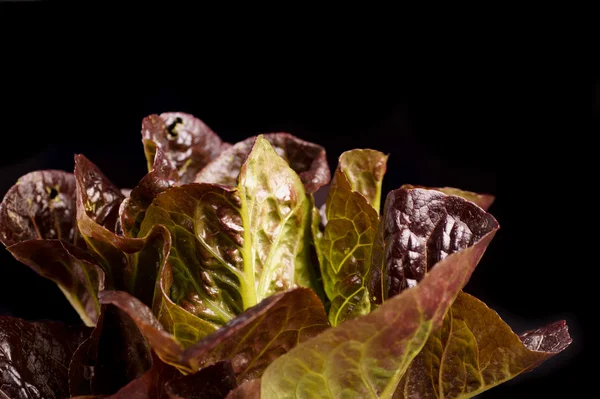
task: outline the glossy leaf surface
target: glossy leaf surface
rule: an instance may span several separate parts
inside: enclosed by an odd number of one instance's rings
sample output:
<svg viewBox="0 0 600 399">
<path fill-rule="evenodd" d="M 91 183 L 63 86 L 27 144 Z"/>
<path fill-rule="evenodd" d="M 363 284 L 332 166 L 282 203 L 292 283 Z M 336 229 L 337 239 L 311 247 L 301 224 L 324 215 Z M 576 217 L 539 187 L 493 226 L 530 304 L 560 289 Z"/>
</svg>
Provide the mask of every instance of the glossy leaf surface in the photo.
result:
<svg viewBox="0 0 600 399">
<path fill-rule="evenodd" d="M 262 135 L 272 145 L 275 150 L 299 176 L 305 187 L 306 192 L 310 194 L 315 192 L 330 181 L 330 172 L 324 147 L 304 141 L 287 133 L 272 133 Z M 234 187 L 243 164 L 254 145 L 256 137 L 251 137 L 225 150 L 221 155 L 199 172 L 195 179 L 196 182 L 213 183 Z"/>
<path fill-rule="evenodd" d="M 218 327 L 268 296 L 291 288 L 298 284 L 306 284 L 306 268 L 311 267 L 306 236 L 309 228 L 311 203 L 306 196 L 300 179 L 281 157 L 276 154 L 267 140 L 260 136 L 241 171 L 239 189 L 209 184 L 191 184 L 172 188 L 159 195 L 148 209 L 140 232 L 145 235 L 149 228 L 158 224 L 166 226 L 174 239 L 169 262 L 172 266 L 173 282 L 170 291 L 171 300 L 186 310 Z"/>
<path fill-rule="evenodd" d="M 441 326 L 444 317 L 458 293 L 462 289 L 495 233 L 497 227 L 488 231 L 485 235 L 468 247 L 445 257 L 425 276 L 419 284 L 386 301 L 371 313 L 345 322 L 296 347 L 273 362 L 267 369 L 262 377 L 261 398 L 290 398 L 298 395 L 308 398 L 391 398 L 401 378 L 414 357 L 419 353 L 431 333 Z"/>
<path fill-rule="evenodd" d="M 421 352 L 412 362 L 394 397 L 399 399 L 470 398 L 535 367 L 542 362 L 565 349 L 571 342 L 567 327 L 563 321 L 517 336 L 500 318 L 497 313 L 487 307 L 484 303 L 465 293 L 460 293 L 446 317 L 442 328 L 432 334 Z"/>
<path fill-rule="evenodd" d="M 353 150 L 341 155 L 329 192 L 326 204 L 326 216 L 327 222 L 322 236 L 313 228 L 315 239 L 320 249 L 321 270 L 325 290 L 330 301 L 329 319 L 332 325 L 337 325 L 346 319 L 370 313 L 369 293 L 366 285 L 370 271 L 372 249 L 376 234 L 379 218 L 377 211 L 381 189 L 381 183 L 387 158 L 383 153 L 371 150 Z"/>
<path fill-rule="evenodd" d="M 214 159 L 229 145 L 225 143 L 201 120 L 189 114 L 179 112 L 169 113 L 157 115 L 151 115 L 145 118 L 142 123 L 142 135 L 149 171 L 154 167 L 156 149 L 161 149 L 169 160 L 176 168 L 179 180 L 184 184 L 193 181 L 197 172 Z"/>
<path fill-rule="evenodd" d="M 495 219 L 473 203 L 456 196 L 449 196 L 438 191 L 423 189 L 401 189 L 390 191 L 387 197 L 382 222 L 378 229 L 378 236 L 374 245 L 372 260 L 372 272 L 368 286 L 370 290 L 372 303 L 380 303 L 384 300 L 397 294 L 403 290 L 415 286 L 434 265 L 449 255 L 472 245 L 486 235 L 500 226 Z"/>
<path fill-rule="evenodd" d="M 67 371 L 70 359 L 77 346 L 89 335 L 90 329 L 81 327 L 71 327 L 55 322 L 31 322 L 7 316 L 0 316 L 0 397 L 7 397 L 11 399 L 69 398 Z"/>
</svg>

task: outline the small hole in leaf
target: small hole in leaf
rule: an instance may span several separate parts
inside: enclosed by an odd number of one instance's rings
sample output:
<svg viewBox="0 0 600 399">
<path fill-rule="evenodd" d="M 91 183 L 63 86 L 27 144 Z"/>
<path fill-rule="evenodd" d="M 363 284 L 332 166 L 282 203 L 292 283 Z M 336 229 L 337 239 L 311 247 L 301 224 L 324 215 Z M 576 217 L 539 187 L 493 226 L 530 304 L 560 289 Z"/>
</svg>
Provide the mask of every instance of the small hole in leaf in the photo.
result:
<svg viewBox="0 0 600 399">
<path fill-rule="evenodd" d="M 51 188 L 50 193 L 49 191 L 49 196 L 51 200 L 53 200 L 58 196 L 58 192 L 55 188 Z"/>
<path fill-rule="evenodd" d="M 183 122 L 183 120 L 179 117 L 178 117 L 167 127 L 167 131 L 169 135 L 173 138 L 177 137 L 178 136 L 178 132 L 176 131 L 177 125 L 182 124 Z"/>
</svg>

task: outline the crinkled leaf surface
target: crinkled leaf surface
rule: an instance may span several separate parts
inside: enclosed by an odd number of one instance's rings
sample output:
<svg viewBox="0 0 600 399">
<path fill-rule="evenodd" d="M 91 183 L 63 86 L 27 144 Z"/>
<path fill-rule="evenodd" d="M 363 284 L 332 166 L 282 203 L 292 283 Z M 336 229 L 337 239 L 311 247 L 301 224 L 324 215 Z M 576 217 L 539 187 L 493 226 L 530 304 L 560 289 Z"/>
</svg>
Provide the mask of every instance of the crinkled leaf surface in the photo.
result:
<svg viewBox="0 0 600 399">
<path fill-rule="evenodd" d="M 491 195 L 487 194 L 481 194 L 469 191 L 462 190 L 457 188 L 449 187 L 429 187 L 409 185 L 408 184 L 401 187 L 406 189 L 419 188 L 435 190 L 442 192 L 448 195 L 452 195 L 461 197 L 476 204 L 484 210 L 487 211 L 494 201 L 495 197 Z"/>
<path fill-rule="evenodd" d="M 129 316 L 117 308 L 109 306 L 102 306 L 100 318 L 90 337 L 79 346 L 73 355 L 68 368 L 68 384 L 71 395 L 107 395 L 114 394 L 130 382 L 142 376 L 152 365 L 152 359 L 149 345 Z"/>
<path fill-rule="evenodd" d="M 229 392 L 237 386 L 235 376 L 230 362 L 226 360 L 214 364 L 189 375 L 176 378 L 170 381 L 166 385 L 166 391 L 170 399 L 203 399 L 207 398 L 222 399 L 226 397 Z"/>
<path fill-rule="evenodd" d="M 306 288 L 299 288 L 271 296 L 246 311 L 217 331 L 196 344 L 188 348 L 183 355 L 183 363 L 191 365 L 191 369 L 198 369 L 221 360 L 230 359 L 238 382 L 243 382 L 261 376 L 265 368 L 274 360 L 291 349 L 296 345 L 317 335 L 329 327 L 323 306 L 313 290 Z"/>
<path fill-rule="evenodd" d="M 137 237 L 141 223 L 145 215 L 145 211 L 158 194 L 175 185 L 178 181 L 179 177 L 175 168 L 166 156 L 164 152 L 161 148 L 156 148 L 154 152 L 154 159 L 151 171 L 145 176 L 122 203 L 119 211 L 121 227 L 124 235 L 131 237 Z M 153 146 L 154 142 L 145 143 L 144 144 L 146 148 Z"/>
<path fill-rule="evenodd" d="M 306 192 L 310 194 L 315 192 L 330 181 L 330 172 L 327 161 L 325 149 L 321 146 L 301 140 L 289 133 L 272 133 L 260 135 L 271 143 L 277 154 L 281 156 L 300 177 L 305 187 Z M 214 183 L 234 187 L 242 166 L 248 155 L 253 147 L 256 137 L 250 137 L 226 150 L 217 158 L 200 171 L 195 178 L 195 182 Z"/>
<path fill-rule="evenodd" d="M 315 240 L 320 247 L 321 269 L 325 290 L 330 301 L 329 320 L 334 326 L 349 318 L 369 313 L 370 309 L 369 293 L 366 284 L 370 270 L 372 249 L 379 221 L 378 210 L 383 175 L 387 158 L 383 153 L 371 150 L 353 150 L 341 155 L 326 202 L 326 215 L 327 223 L 321 238 L 314 225 Z"/>
<path fill-rule="evenodd" d="M 156 149 L 161 149 L 165 154 L 167 159 L 175 166 L 179 179 L 183 183 L 192 182 L 198 171 L 219 155 L 221 151 L 230 146 L 224 142 L 204 123 L 190 114 L 177 112 L 173 113 L 163 113 L 159 115 L 151 115 L 145 118 L 142 123 L 142 135 L 149 171 L 153 169 Z"/>
<path fill-rule="evenodd" d="M 123 292 L 103 291 L 100 295 L 102 304 L 113 304 L 126 312 L 135 322 L 157 354 L 164 361 L 177 367 L 185 373 L 190 373 L 223 360 L 231 359 L 236 378 L 240 383 L 260 376 L 266 367 L 275 359 L 288 351 L 299 343 L 315 336 L 328 327 L 327 319 L 321 302 L 312 290 L 305 288 L 299 288 L 268 297 L 258 305 L 249 309 L 204 339 L 184 350 L 172 334 L 167 333 L 150 310 L 138 300 Z"/>
<path fill-rule="evenodd" d="M 144 234 L 153 226 L 160 224 L 168 228 L 173 239 L 169 262 L 172 267 L 173 282 L 170 289 L 170 298 L 186 310 L 218 327 L 268 296 L 291 288 L 299 284 L 307 284 L 306 269 L 312 267 L 305 237 L 309 230 L 311 204 L 297 175 L 273 149 L 267 140 L 259 136 L 241 171 L 239 189 L 216 185 L 197 183 L 172 188 L 157 196 L 147 211 L 139 233 Z"/>
<path fill-rule="evenodd" d="M 564 350 L 571 342 L 567 327 L 564 321 L 555 323 L 542 328 L 525 333 L 519 336 L 512 332 L 496 313 L 479 300 L 465 293 L 460 293 L 448 313 L 441 328 L 431 335 L 423 349 L 413 361 L 400 384 L 394 397 L 400 399 L 470 398 L 480 393 L 535 367 L 540 363 Z"/>
<path fill-rule="evenodd" d="M 458 293 L 466 283 L 498 227 L 494 225 L 486 234 L 466 248 L 445 257 L 415 286 L 388 300 L 369 314 L 349 320 L 334 328 L 325 331 L 316 337 L 297 346 L 285 355 L 278 358 L 264 372 L 261 384 L 261 398 L 289 398 L 299 396 L 307 398 L 391 398 L 400 380 L 413 358 L 419 353 L 432 331 L 440 327 L 446 313 Z M 389 225 L 398 220 L 393 213 L 387 213 L 385 222 Z"/>
<path fill-rule="evenodd" d="M 17 182 L 6 194 L 0 206 L 0 241 L 6 246 L 33 239 L 60 239 L 77 245 L 77 238 L 75 196 L 75 181 L 73 174 L 56 170 L 43 170 L 29 173 L 19 178 Z"/>
<path fill-rule="evenodd" d="M 261 380 L 257 378 L 257 379 L 250 380 L 242 384 L 233 390 L 227 395 L 226 399 L 260 399 Z"/>
<path fill-rule="evenodd" d="M 55 322 L 31 322 L 7 316 L 0 316 L 0 393 L 11 399 L 68 398 L 67 370 L 70 359 L 77 346 L 86 338 L 91 329 L 80 327 L 71 327 Z"/>
<path fill-rule="evenodd" d="M 399 189 L 389 192 L 386 200 L 383 219 L 378 229 L 376 241 L 373 248 L 372 269 L 368 285 L 372 303 L 379 303 L 405 289 L 416 285 L 433 266 L 450 254 L 468 247 L 499 226 L 493 217 L 471 202 L 456 196 L 450 196 L 438 191 L 417 188 L 413 189 Z"/>
<path fill-rule="evenodd" d="M 79 247 L 85 247 L 85 242 L 81 239 L 76 223 L 75 192 L 75 179 L 73 174 L 60 171 L 47 170 L 30 173 L 20 178 L 16 184 L 8 191 L 0 205 L 0 239 L 17 260 L 25 264 L 41 275 L 55 282 L 78 313 L 86 325 L 93 326 L 97 320 L 99 312 L 97 293 L 103 286 L 104 274 L 90 255 Z"/>
<path fill-rule="evenodd" d="M 174 335 L 176 340 L 183 348 L 187 348 L 206 336 L 216 331 L 217 326 L 194 315 L 172 301 L 169 294 L 173 283 L 173 274 L 171 265 L 167 262 L 162 269 L 155 293 L 155 298 L 153 306 L 153 313 L 167 332 Z"/>
<path fill-rule="evenodd" d="M 76 158 L 75 173 L 77 188 L 77 200 L 78 226 L 91 252 L 96 258 L 106 275 L 106 288 L 111 289 L 121 289 L 131 293 L 151 307 L 154 296 L 154 290 L 159 272 L 170 250 L 171 238 L 169 231 L 163 226 L 152 226 L 142 238 L 130 238 L 121 236 L 102 225 L 103 217 L 98 216 L 96 210 L 106 209 L 102 190 L 107 190 L 109 199 L 113 205 L 113 212 L 119 201 L 114 199 L 118 190 L 114 187 L 95 165 L 79 154 Z M 101 214 L 107 213 L 103 210 Z"/>
</svg>

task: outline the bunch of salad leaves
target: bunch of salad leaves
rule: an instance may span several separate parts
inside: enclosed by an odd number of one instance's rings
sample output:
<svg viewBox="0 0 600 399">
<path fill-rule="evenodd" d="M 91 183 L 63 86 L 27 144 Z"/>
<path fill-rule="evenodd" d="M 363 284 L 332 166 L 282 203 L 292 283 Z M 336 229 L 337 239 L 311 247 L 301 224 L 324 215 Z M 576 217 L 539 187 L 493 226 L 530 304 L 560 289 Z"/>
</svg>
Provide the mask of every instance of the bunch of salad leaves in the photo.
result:
<svg viewBox="0 0 600 399">
<path fill-rule="evenodd" d="M 500 225 L 487 210 L 495 198 L 452 188 L 430 188 L 407 185 L 388 193 L 381 210 L 382 186 L 388 156 L 376 150 L 352 150 L 341 154 L 332 180 L 324 148 L 284 133 L 262 134 L 232 145 L 225 143 L 199 119 L 185 113 L 164 113 L 143 119 L 142 138 L 149 171 L 132 190 L 119 190 L 88 158 L 76 154 L 74 174 L 52 169 L 32 172 L 20 178 L 0 203 L 0 240 L 16 259 L 56 283 L 81 317 L 84 326 L 68 326 L 55 322 L 31 322 L 0 315 L 0 398 L 428 398 L 469 398 L 531 369 L 565 349 L 572 342 L 564 320 L 517 336 L 492 309 L 462 290 Z M 312 195 L 319 189 L 328 190 L 326 203 L 318 207 Z"/>
</svg>

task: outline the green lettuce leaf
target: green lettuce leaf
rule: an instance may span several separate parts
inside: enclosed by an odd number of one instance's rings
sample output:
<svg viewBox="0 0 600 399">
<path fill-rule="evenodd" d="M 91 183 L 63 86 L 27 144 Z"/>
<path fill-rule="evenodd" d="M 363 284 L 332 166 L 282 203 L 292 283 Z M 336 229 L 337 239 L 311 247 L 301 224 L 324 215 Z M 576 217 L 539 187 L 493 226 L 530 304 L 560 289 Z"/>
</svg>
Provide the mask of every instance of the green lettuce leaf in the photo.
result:
<svg viewBox="0 0 600 399">
<path fill-rule="evenodd" d="M 330 181 L 330 172 L 327 161 L 325 149 L 318 145 L 304 141 L 288 133 L 271 133 L 260 136 L 270 142 L 277 154 L 281 156 L 298 175 L 303 183 L 308 194 L 312 194 Z M 256 140 L 256 135 L 236 144 L 225 151 L 217 158 L 200 171 L 195 178 L 195 182 L 206 183 L 213 183 L 234 187 L 242 166 L 252 149 Z"/>
<path fill-rule="evenodd" d="M 159 115 L 151 115 L 145 118 L 142 123 L 142 136 L 149 172 L 154 168 L 156 150 L 160 149 L 165 153 L 166 157 L 176 168 L 179 180 L 183 183 L 192 182 L 197 172 L 214 159 L 225 149 L 231 145 L 222 142 L 220 138 L 205 124 L 199 119 L 189 114 L 178 112 L 174 113 L 163 113 Z"/>
<path fill-rule="evenodd" d="M 119 212 L 121 229 L 124 235 L 130 237 L 137 237 L 141 223 L 144 217 L 145 211 L 158 194 L 177 184 L 179 177 L 175 168 L 166 156 L 162 149 L 156 147 L 152 169 L 129 194 L 129 196 L 122 203 Z M 144 144 L 146 148 L 154 146 L 153 142 L 146 143 L 145 140 Z"/>
<path fill-rule="evenodd" d="M 104 274 L 95 261 L 85 250 L 85 242 L 81 238 L 76 223 L 75 180 L 73 174 L 60 171 L 48 170 L 30 173 L 20 178 L 14 186 L 8 191 L 0 205 L 0 240 L 17 260 L 27 265 L 40 275 L 49 279 L 56 283 L 87 326 L 94 326 L 101 310 L 97 298 L 98 290 L 104 287 Z"/>
<path fill-rule="evenodd" d="M 457 188 L 449 187 L 433 187 L 433 188 L 421 186 L 416 186 L 407 184 L 400 187 L 408 189 L 415 188 L 419 188 L 435 190 L 442 192 L 448 195 L 452 195 L 461 197 L 476 204 L 484 210 L 487 211 L 492 204 L 496 200 L 494 196 L 487 194 L 481 194 L 469 191 L 462 190 Z"/>
<path fill-rule="evenodd" d="M 171 264 L 165 263 L 161 271 L 155 292 L 155 298 L 153 306 L 153 313 L 159 322 L 169 334 L 173 335 L 179 345 L 183 348 L 187 348 L 218 329 L 216 325 L 198 317 L 173 302 L 170 297 L 171 288 L 173 284 L 173 274 Z"/>
<path fill-rule="evenodd" d="M 259 377 L 271 361 L 289 350 L 297 344 L 315 336 L 328 327 L 326 316 L 322 304 L 314 292 L 306 288 L 299 288 L 268 297 L 258 305 L 249 309 L 222 327 L 217 331 L 184 350 L 184 348 L 173 334 L 168 333 L 154 316 L 149 308 L 135 298 L 124 292 L 112 291 L 104 291 L 100 293 L 101 304 L 112 304 L 125 312 L 131 317 L 154 350 L 163 361 L 175 366 L 184 373 L 188 374 L 223 360 L 231 359 L 236 377 L 240 383 L 253 378 Z"/>
<path fill-rule="evenodd" d="M 565 349 L 572 341 L 568 333 L 568 329 L 564 321 L 558 322 L 542 328 L 527 332 L 519 336 L 512 332 L 509 326 L 504 323 L 497 313 L 487 307 L 484 303 L 465 293 L 460 293 L 448 313 L 441 328 L 431 335 L 423 349 L 413 361 L 400 384 L 394 397 L 398 399 L 453 398 L 467 399 L 474 396 L 531 369 Z"/>
<path fill-rule="evenodd" d="M 0 316 L 0 398 L 21 399 L 56 398 L 69 398 L 67 374 L 68 365 L 73 353 L 78 346 L 89 334 L 91 329 L 83 327 L 71 327 L 55 322 L 31 322 L 7 316 Z"/>
<path fill-rule="evenodd" d="M 265 369 L 274 359 L 293 348 L 296 344 L 301 343 L 317 335 L 329 327 L 323 306 L 313 290 L 305 288 L 298 288 L 287 292 L 277 294 L 264 300 L 258 305 L 247 310 L 222 328 L 186 350 L 182 355 L 183 362 L 195 370 L 224 359 L 231 359 L 236 377 L 239 383 L 260 377 Z"/>
<path fill-rule="evenodd" d="M 379 212 L 381 197 L 382 182 L 386 171 L 386 167 L 388 156 L 376 150 L 363 149 L 347 151 L 340 156 L 338 163 L 338 169 L 342 172 L 353 192 L 359 193 L 364 196 L 374 209 Z"/>
<path fill-rule="evenodd" d="M 488 227 L 485 234 L 465 248 L 442 258 L 418 284 L 389 299 L 369 314 L 349 320 L 334 328 L 326 330 L 316 337 L 299 345 L 273 362 L 264 372 L 261 384 L 261 398 L 291 398 L 297 396 L 308 398 L 391 398 L 407 368 L 425 344 L 430 334 L 441 326 L 446 313 L 465 284 L 498 228 L 496 223 Z M 394 211 L 394 206 L 402 189 L 388 194 L 383 221 L 387 232 L 397 230 L 402 221 Z M 436 196 L 419 195 L 418 199 L 420 208 L 430 208 L 444 215 L 444 208 L 435 206 Z M 437 213 L 430 212 L 419 216 L 435 219 Z M 480 223 L 487 223 L 489 219 L 483 218 Z M 397 249 L 402 250 L 403 246 L 397 245 Z M 398 256 L 391 252 L 390 257 Z"/>
<path fill-rule="evenodd" d="M 169 259 L 173 271 L 173 283 L 170 290 L 170 299 L 191 313 L 219 327 L 268 296 L 291 288 L 297 285 L 306 285 L 317 279 L 307 277 L 313 269 L 307 246 L 309 229 L 311 204 L 297 175 L 273 149 L 267 140 L 260 135 L 241 170 L 238 189 L 210 184 L 196 183 L 172 188 L 157 196 L 147 211 L 140 231 L 142 235 L 158 224 L 166 226 L 174 239 Z"/>
<path fill-rule="evenodd" d="M 384 212 L 384 219 L 379 226 L 376 240 L 373 247 L 372 266 L 368 284 L 372 305 L 376 305 L 406 289 L 415 286 L 433 266 L 450 254 L 468 247 L 499 226 L 493 217 L 471 202 L 456 196 L 450 196 L 438 191 L 417 188 L 413 189 L 400 188 L 389 193 L 387 197 Z"/>
<path fill-rule="evenodd" d="M 341 155 L 326 202 L 326 215 L 327 223 L 322 235 L 313 223 L 313 232 L 318 247 L 324 288 L 330 301 L 329 320 L 334 327 L 347 319 L 370 313 L 370 297 L 366 285 L 371 263 L 371 254 L 379 219 L 378 213 L 381 191 L 381 183 L 385 169 L 387 157 L 381 152 L 370 150 L 353 150 Z"/>
</svg>

